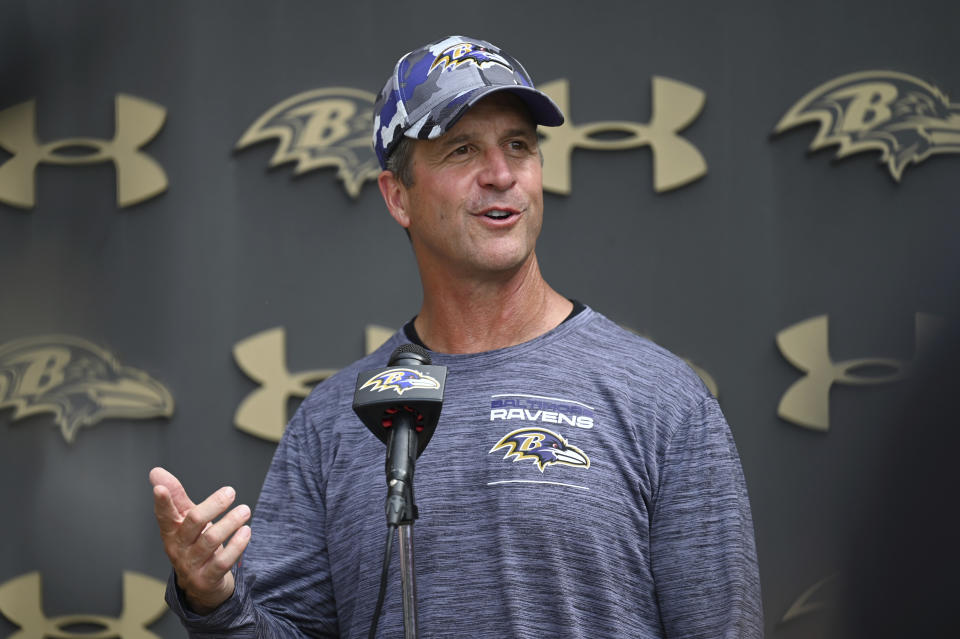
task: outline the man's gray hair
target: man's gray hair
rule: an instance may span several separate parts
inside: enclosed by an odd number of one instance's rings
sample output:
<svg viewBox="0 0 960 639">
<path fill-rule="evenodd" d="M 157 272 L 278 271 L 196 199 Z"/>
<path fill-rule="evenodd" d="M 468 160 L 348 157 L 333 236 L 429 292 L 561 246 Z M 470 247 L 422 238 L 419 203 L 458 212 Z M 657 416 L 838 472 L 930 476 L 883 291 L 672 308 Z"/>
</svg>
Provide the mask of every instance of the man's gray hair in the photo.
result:
<svg viewBox="0 0 960 639">
<path fill-rule="evenodd" d="M 404 187 L 410 187 L 413 183 L 413 171 L 412 164 L 414 144 L 412 139 L 404 136 L 396 145 L 386 160 L 386 169 L 392 172 Z"/>
</svg>

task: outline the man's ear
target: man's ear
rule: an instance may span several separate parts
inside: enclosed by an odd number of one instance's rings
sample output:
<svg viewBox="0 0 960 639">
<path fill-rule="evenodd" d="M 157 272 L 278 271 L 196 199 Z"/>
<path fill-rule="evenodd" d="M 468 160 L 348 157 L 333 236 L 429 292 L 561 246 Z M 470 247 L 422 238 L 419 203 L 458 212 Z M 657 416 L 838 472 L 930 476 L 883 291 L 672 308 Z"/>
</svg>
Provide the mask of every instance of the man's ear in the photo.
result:
<svg viewBox="0 0 960 639">
<path fill-rule="evenodd" d="M 407 207 L 407 189 L 392 172 L 388 170 L 383 170 L 378 177 L 378 185 L 386 205 L 392 217 L 405 229 L 409 227 L 410 223 Z"/>
</svg>

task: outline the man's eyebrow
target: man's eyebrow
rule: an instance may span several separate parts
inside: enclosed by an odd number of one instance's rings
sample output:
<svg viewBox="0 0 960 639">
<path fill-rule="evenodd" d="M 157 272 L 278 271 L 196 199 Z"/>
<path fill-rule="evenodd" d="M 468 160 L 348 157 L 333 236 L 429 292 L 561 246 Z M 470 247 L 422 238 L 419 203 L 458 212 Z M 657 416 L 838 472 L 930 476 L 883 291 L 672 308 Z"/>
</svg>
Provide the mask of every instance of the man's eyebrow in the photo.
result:
<svg viewBox="0 0 960 639">
<path fill-rule="evenodd" d="M 440 141 L 442 147 L 458 146 L 472 139 L 474 136 L 469 133 L 460 133 L 462 134 L 447 138 L 442 138 Z"/>
<path fill-rule="evenodd" d="M 503 134 L 503 139 L 516 138 L 523 138 L 527 140 L 531 140 L 535 142 L 541 138 L 537 134 L 537 128 L 530 129 L 524 128 L 517 128 L 515 129 L 511 129 Z"/>
<path fill-rule="evenodd" d="M 531 129 L 517 127 L 519 128 L 512 129 L 505 132 L 503 136 L 504 138 L 519 137 L 524 137 L 536 139 L 537 137 L 537 132 L 535 128 Z"/>
<path fill-rule="evenodd" d="M 443 136 L 435 140 L 436 145 L 433 148 L 433 152 L 443 156 L 451 150 L 482 137 L 482 132 L 473 130 L 464 130 L 453 136 Z M 539 136 L 536 127 L 525 127 L 519 126 L 503 132 L 499 139 L 498 143 L 501 144 L 508 140 L 519 138 L 528 141 L 536 147 L 539 143 Z"/>
<path fill-rule="evenodd" d="M 441 139 L 440 146 L 444 148 L 455 147 L 470 141 L 478 136 L 470 132 L 464 132 L 452 137 Z M 535 129 L 530 129 L 518 127 L 504 132 L 500 139 L 519 137 L 525 137 L 535 139 L 537 134 Z"/>
</svg>

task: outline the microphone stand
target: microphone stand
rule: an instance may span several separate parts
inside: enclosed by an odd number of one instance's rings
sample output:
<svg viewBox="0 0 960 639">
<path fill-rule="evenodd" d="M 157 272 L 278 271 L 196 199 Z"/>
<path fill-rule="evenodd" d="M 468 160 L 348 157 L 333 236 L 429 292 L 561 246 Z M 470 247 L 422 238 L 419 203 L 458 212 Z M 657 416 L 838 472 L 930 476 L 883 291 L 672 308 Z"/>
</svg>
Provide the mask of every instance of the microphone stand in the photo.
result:
<svg viewBox="0 0 960 639">
<path fill-rule="evenodd" d="M 393 527 L 398 530 L 404 628 L 404 639 L 418 639 L 414 558 L 413 525 L 418 516 L 413 490 L 415 463 L 434 433 L 440 414 L 447 371 L 445 366 L 433 366 L 428 352 L 420 346 L 405 343 L 393 351 L 387 369 L 375 369 L 359 373 L 353 404 L 354 411 L 367 428 L 388 447 L 385 468 L 388 491 L 385 509 L 389 534 L 387 546 L 389 550 Z M 389 563 L 389 553 L 385 551 L 385 558 L 380 595 L 371 625 L 370 637 L 374 636 L 381 608 Z"/>
<path fill-rule="evenodd" d="M 387 452 L 386 469 L 388 492 L 386 510 L 388 525 L 396 527 L 398 531 L 404 630 L 404 639 L 418 639 L 414 558 L 413 524 L 418 515 L 413 492 L 413 480 L 418 443 L 413 415 L 401 410 L 394 418 Z"/>
<path fill-rule="evenodd" d="M 404 639 L 418 639 L 416 599 L 416 589 L 414 567 L 413 521 L 408 524 L 402 524 L 398 527 L 399 533 L 399 546 L 398 550 L 400 558 L 404 632 Z"/>
</svg>

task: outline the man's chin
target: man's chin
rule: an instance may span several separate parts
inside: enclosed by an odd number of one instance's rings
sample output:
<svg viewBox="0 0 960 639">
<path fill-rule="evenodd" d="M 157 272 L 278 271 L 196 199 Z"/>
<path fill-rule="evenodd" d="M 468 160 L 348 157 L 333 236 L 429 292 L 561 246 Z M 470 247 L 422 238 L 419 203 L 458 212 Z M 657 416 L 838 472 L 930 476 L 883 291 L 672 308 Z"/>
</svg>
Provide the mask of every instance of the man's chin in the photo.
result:
<svg viewBox="0 0 960 639">
<path fill-rule="evenodd" d="M 536 259 L 533 251 L 518 247 L 500 247 L 500 250 L 491 250 L 474 260 L 474 267 L 477 274 L 484 273 L 492 276 L 509 277 L 536 264 Z"/>
</svg>

